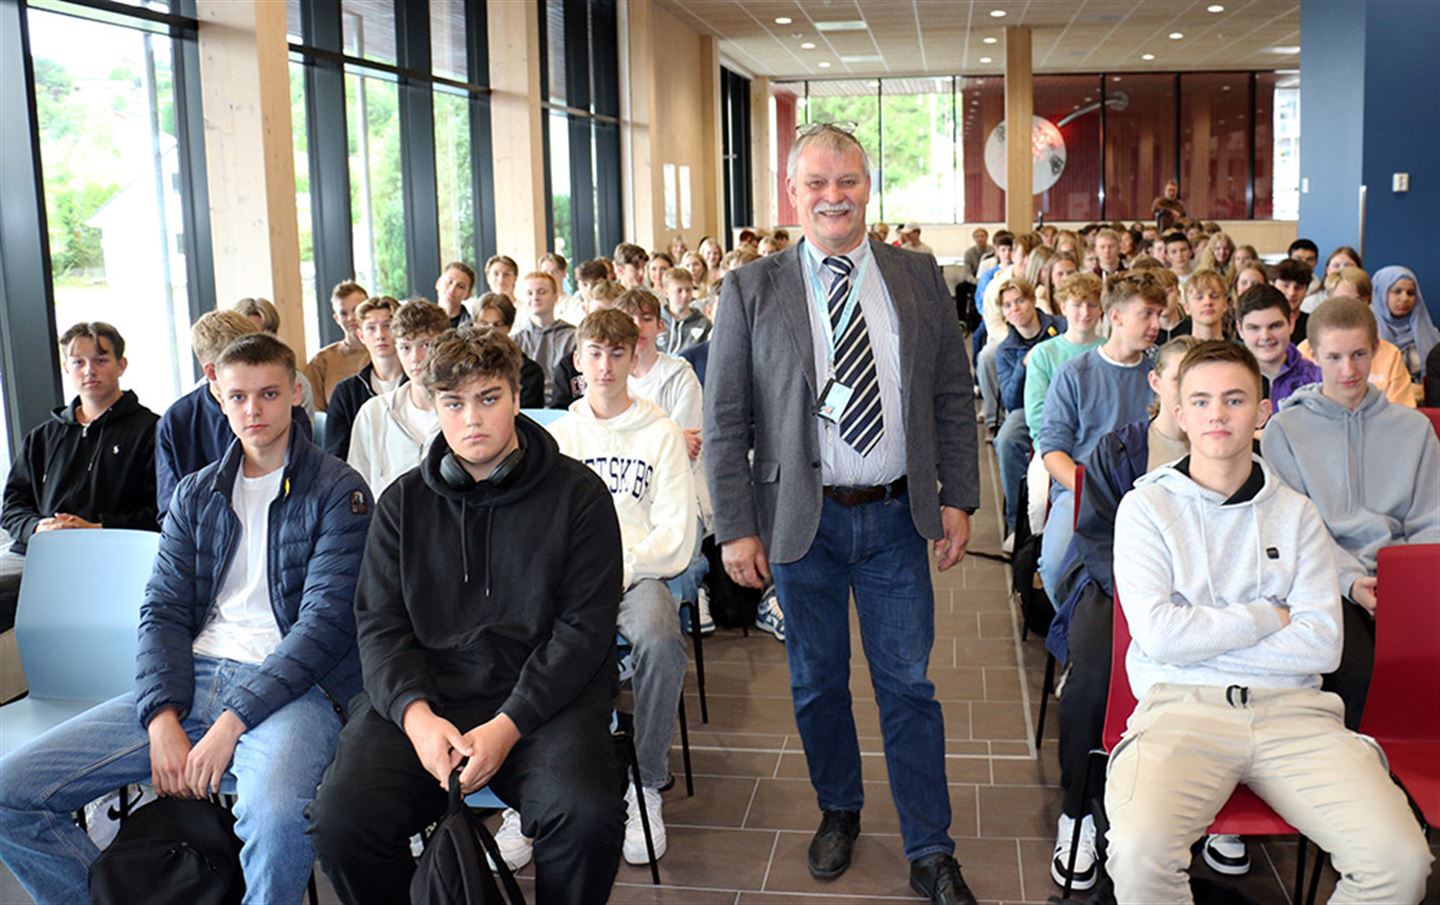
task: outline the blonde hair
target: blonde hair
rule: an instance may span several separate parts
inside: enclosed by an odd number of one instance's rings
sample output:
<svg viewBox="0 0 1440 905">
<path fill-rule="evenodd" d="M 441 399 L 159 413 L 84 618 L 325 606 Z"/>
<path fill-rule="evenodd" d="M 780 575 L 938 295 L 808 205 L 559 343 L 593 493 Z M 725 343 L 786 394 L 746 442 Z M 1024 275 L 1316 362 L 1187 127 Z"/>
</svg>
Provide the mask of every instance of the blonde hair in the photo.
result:
<svg viewBox="0 0 1440 905">
<path fill-rule="evenodd" d="M 1325 276 L 1324 285 L 1327 294 L 1333 294 L 1339 283 L 1343 281 L 1351 284 L 1362 300 L 1369 300 L 1373 294 L 1373 285 L 1368 273 L 1361 268 L 1347 266 Z"/>
<path fill-rule="evenodd" d="M 192 349 L 200 365 L 214 364 L 224 350 L 235 340 L 252 333 L 261 332 L 259 327 L 247 317 L 236 310 L 213 310 L 199 318 L 191 328 L 191 341 Z"/>
<path fill-rule="evenodd" d="M 260 331 L 272 334 L 278 332 L 280 321 L 277 308 L 268 300 L 263 298 L 247 298 L 239 299 L 232 307 L 235 311 L 249 318 L 260 318 Z"/>
</svg>

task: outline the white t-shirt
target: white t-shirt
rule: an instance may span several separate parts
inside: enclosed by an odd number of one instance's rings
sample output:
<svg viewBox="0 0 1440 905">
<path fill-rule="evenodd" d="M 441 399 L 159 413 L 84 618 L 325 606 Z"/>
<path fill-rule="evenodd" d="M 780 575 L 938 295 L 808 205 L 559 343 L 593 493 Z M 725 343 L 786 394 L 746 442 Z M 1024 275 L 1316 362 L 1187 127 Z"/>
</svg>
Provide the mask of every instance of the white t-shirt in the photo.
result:
<svg viewBox="0 0 1440 905">
<path fill-rule="evenodd" d="M 411 437 L 428 438 L 438 429 L 438 413 L 433 408 L 428 410 L 422 409 L 415 404 L 410 392 L 403 393 L 404 404 L 396 407 L 392 411 L 403 424 Z"/>
<path fill-rule="evenodd" d="M 382 380 L 377 371 L 372 371 L 370 380 L 371 388 L 375 395 L 382 395 L 393 390 L 400 385 L 403 378 L 403 372 L 392 380 Z"/>
<path fill-rule="evenodd" d="M 271 606 L 268 575 L 268 517 L 270 505 L 279 495 L 284 473 L 283 467 L 253 479 L 238 473 L 232 495 L 232 506 L 239 520 L 241 533 L 234 558 L 227 569 L 208 623 L 192 644 L 195 654 L 247 663 L 260 663 L 281 643 L 282 637 Z"/>
</svg>

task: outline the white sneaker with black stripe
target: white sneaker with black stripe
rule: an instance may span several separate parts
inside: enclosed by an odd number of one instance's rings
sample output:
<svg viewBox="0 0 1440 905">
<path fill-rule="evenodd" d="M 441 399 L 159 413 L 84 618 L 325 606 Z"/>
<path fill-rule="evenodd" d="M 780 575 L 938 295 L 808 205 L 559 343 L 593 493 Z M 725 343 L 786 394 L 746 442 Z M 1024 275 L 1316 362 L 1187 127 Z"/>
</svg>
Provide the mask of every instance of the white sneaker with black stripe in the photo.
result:
<svg viewBox="0 0 1440 905">
<path fill-rule="evenodd" d="M 755 624 L 757 628 L 773 635 L 778 641 L 785 642 L 785 624 L 784 615 L 779 603 L 773 586 L 767 589 L 758 606 Z"/>
<path fill-rule="evenodd" d="M 1231 876 L 1239 876 L 1248 873 L 1251 865 L 1247 846 L 1240 836 L 1227 834 L 1223 835 L 1207 835 L 1202 852 L 1204 860 L 1209 867 L 1218 873 Z"/>
<path fill-rule="evenodd" d="M 501 857 L 512 872 L 520 869 L 530 862 L 533 856 L 533 840 L 525 836 L 521 828 L 520 815 L 516 810 L 508 808 L 504 811 L 501 827 L 494 835 Z M 495 864 L 487 852 L 486 857 L 488 867 L 494 872 Z"/>
<path fill-rule="evenodd" d="M 1077 891 L 1085 891 L 1095 887 L 1098 877 L 1098 870 L 1096 848 L 1096 833 L 1092 815 L 1087 815 L 1083 818 L 1070 889 Z M 1074 818 L 1062 813 L 1057 824 L 1057 835 L 1051 863 L 1051 879 L 1059 886 L 1064 887 L 1070 862 L 1072 838 L 1074 834 Z"/>
</svg>

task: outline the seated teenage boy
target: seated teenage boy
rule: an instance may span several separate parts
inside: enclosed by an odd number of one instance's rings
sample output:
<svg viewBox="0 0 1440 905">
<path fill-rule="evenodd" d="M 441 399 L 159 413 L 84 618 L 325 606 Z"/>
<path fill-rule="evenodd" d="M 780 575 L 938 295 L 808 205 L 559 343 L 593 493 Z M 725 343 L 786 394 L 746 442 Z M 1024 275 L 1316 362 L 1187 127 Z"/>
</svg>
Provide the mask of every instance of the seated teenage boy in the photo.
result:
<svg viewBox="0 0 1440 905">
<path fill-rule="evenodd" d="M 1125 664 L 1138 705 L 1110 759 L 1105 798 L 1110 827 L 1107 865 L 1119 903 L 1190 902 L 1189 848 L 1241 782 L 1330 855 L 1340 877 L 1332 902 L 1414 903 L 1422 899 L 1432 856 L 1401 790 L 1391 780 L 1378 746 L 1344 727 L 1341 700 L 1319 689 L 1320 675 L 1340 660 L 1342 623 L 1331 540 L 1313 504 L 1277 480 L 1253 452 L 1253 433 L 1267 415 L 1258 368 L 1249 352 L 1232 342 L 1209 341 L 1192 349 L 1180 363 L 1177 421 L 1190 439 L 1190 456 L 1139 479 L 1116 513 L 1116 592 L 1133 636 Z"/>
<path fill-rule="evenodd" d="M 1277 265 L 1273 283 L 1274 287 L 1284 294 L 1289 304 L 1293 322 L 1293 331 L 1296 335 L 1309 336 L 1306 327 L 1309 315 L 1300 309 L 1310 289 L 1312 277 L 1312 266 L 1292 257 L 1282 261 Z"/>
<path fill-rule="evenodd" d="M 359 324 L 358 333 L 370 356 L 370 362 L 357 373 L 340 382 L 332 393 L 325 424 L 324 446 L 328 452 L 343 460 L 348 458 L 354 421 L 361 407 L 370 399 L 393 390 L 407 379 L 395 347 L 395 340 L 391 323 L 401 304 L 392 297 L 382 296 L 368 299 L 355 310 Z"/>
<path fill-rule="evenodd" d="M 585 394 L 585 380 L 572 354 L 557 363 L 552 370 L 553 391 L 548 401 L 548 408 L 568 409 L 573 402 Z M 585 314 L 614 307 L 627 291 L 620 283 L 601 278 L 582 293 Z M 603 263 L 592 261 L 582 266 L 582 271 L 592 263 L 603 270 Z"/>
<path fill-rule="evenodd" d="M 431 395 L 419 381 L 434 341 L 449 328 L 449 317 L 443 308 L 425 299 L 416 299 L 402 305 L 391 322 L 398 357 L 407 380 L 395 388 L 364 403 L 357 414 L 347 461 L 364 479 L 377 497 L 399 476 L 419 465 L 438 428 L 438 421 Z"/>
<path fill-rule="evenodd" d="M 711 322 L 702 311 L 692 307 L 694 280 L 690 271 L 682 267 L 673 267 L 665 271 L 658 290 L 662 290 L 667 303 L 662 313 L 665 329 L 659 343 L 661 350 L 670 355 L 676 355 L 696 345 L 708 341 L 712 327 Z"/>
<path fill-rule="evenodd" d="M 508 295 L 487 291 L 476 301 L 475 320 L 500 332 L 508 337 L 512 333 L 517 314 L 513 299 Z M 520 372 L 520 400 L 522 409 L 532 408 L 537 409 L 545 407 L 545 390 L 544 371 L 537 362 L 522 353 L 522 362 Z"/>
<path fill-rule="evenodd" d="M 303 369 L 311 386 L 316 410 L 322 412 L 327 411 L 330 397 L 339 382 L 358 372 L 368 362 L 368 353 L 358 334 L 358 322 L 355 315 L 356 310 L 369 296 L 363 287 L 353 281 L 342 281 L 333 288 L 331 297 L 332 319 L 343 332 L 342 339 L 323 347 Z"/>
<path fill-rule="evenodd" d="M 1008 536 L 1015 532 L 1019 491 L 1030 455 L 1032 443 L 1024 406 L 1027 358 L 1032 349 L 1046 340 L 1058 337 L 1067 329 L 1065 320 L 1037 310 L 1033 285 L 1022 278 L 1011 278 L 998 285 L 997 297 L 1010 331 L 997 348 L 995 358 L 1002 407 L 1007 413 L 994 443 L 999 460 L 1005 507 L 1004 517 Z"/>
<path fill-rule="evenodd" d="M 459 327 L 472 321 L 472 315 L 465 303 L 471 296 L 475 286 L 475 272 L 470 266 L 462 262 L 457 261 L 447 264 L 435 284 L 437 302 L 446 313 L 451 327 Z"/>
<path fill-rule="evenodd" d="M 134 391 L 120 389 L 120 381 L 127 367 L 124 339 L 114 327 L 104 322 L 79 322 L 59 337 L 63 371 L 78 395 L 67 405 L 54 410 L 50 419 L 27 433 L 5 483 L 0 523 L 11 538 L 10 550 L 0 553 L 0 633 L 13 627 L 24 553 L 31 537 L 38 532 L 99 527 L 157 530 L 154 456 L 156 415 L 140 403 Z"/>
<path fill-rule="evenodd" d="M 1273 287 L 1261 283 L 1246 290 L 1239 299 L 1237 317 L 1239 337 L 1255 357 L 1262 373 L 1262 395 L 1271 402 L 1273 411 L 1278 411 L 1285 400 L 1300 387 L 1321 381 L 1321 372 L 1317 365 L 1305 358 L 1291 340 L 1293 323 L 1292 310 L 1285 295 Z"/>
<path fill-rule="evenodd" d="M 1339 574 L 1337 594 L 1344 596 L 1344 653 L 1337 670 L 1326 678 L 1324 686 L 1344 699 L 1346 722 L 1352 729 L 1359 726 L 1373 667 L 1375 620 L 1385 618 L 1377 610 L 1376 558 L 1380 549 L 1390 545 L 1440 542 L 1440 444 L 1429 421 L 1422 414 L 1392 402 L 1368 381 L 1378 339 L 1377 326 L 1371 308 L 1360 300 L 1338 297 L 1325 301 L 1309 315 L 1309 340 L 1321 372 L 1321 383 L 1297 390 L 1267 426 L 1261 445 L 1268 465 L 1283 482 L 1309 498 L 1317 508 L 1331 537 Z"/>
<path fill-rule="evenodd" d="M 1160 316 L 1168 300 L 1164 283 L 1148 271 L 1136 271 L 1112 280 L 1104 292 L 1104 312 L 1111 328 L 1107 342 L 1059 366 L 1044 402 L 1044 420 L 1034 445 L 1053 481 L 1049 515 L 1045 524 L 1039 572 L 1052 602 L 1058 604 L 1065 596 L 1058 583 L 1072 534 L 1076 462 L 1084 462 L 1099 439 L 1122 425 L 1145 418 L 1152 395 L 1148 376 L 1152 366 L 1147 354 L 1158 333 Z"/>
<path fill-rule="evenodd" d="M 342 705 L 361 688 L 353 612 L 355 584 L 370 517 L 370 494 L 354 471 L 313 445 L 291 423 L 291 407 L 298 398 L 294 355 L 281 341 L 259 333 L 236 340 L 212 364 L 234 438 L 222 459 L 181 480 L 164 527 L 158 558 L 141 607 L 136 690 L 83 713 L 0 760 L 0 857 L 38 902 L 86 902 L 88 867 L 99 851 L 69 814 L 121 785 L 149 781 L 160 796 L 205 797 L 233 777 L 247 903 L 298 903 L 303 897 L 315 859 L 302 814 L 333 754 L 343 719 Z"/>
<path fill-rule="evenodd" d="M 557 390 L 554 380 L 554 371 L 557 364 L 571 356 L 576 346 L 575 327 L 567 322 L 556 319 L 555 310 L 558 300 L 559 289 L 553 277 L 546 273 L 536 271 L 526 275 L 520 282 L 518 288 L 528 316 L 527 326 L 515 332 L 513 338 L 524 354 L 538 363 L 544 371 L 546 380 L 545 390 L 546 398 L 552 405 Z"/>
<path fill-rule="evenodd" d="M 415 866 L 407 839 L 444 814 L 448 776 L 459 767 L 463 792 L 486 785 L 524 812 L 524 832 L 535 838 L 537 901 L 564 904 L 605 900 L 618 868 L 621 814 L 608 724 L 616 683 L 614 627 L 622 588 L 621 531 L 603 481 L 583 465 L 562 455 L 548 433 L 518 414 L 520 350 L 498 331 L 473 326 L 441 335 L 419 381 L 433 396 L 441 427 L 420 468 L 405 473 L 381 498 L 361 568 L 355 608 L 364 684 L 311 814 L 316 849 L 343 903 L 406 903 Z"/>
<path fill-rule="evenodd" d="M 549 426 L 562 452 L 589 465 L 606 483 L 621 525 L 625 592 L 619 608 L 617 629 L 634 648 L 636 668 L 634 681 L 636 749 L 656 855 L 664 855 L 667 839 L 661 811 L 661 788 L 669 782 L 668 759 L 686 666 L 686 649 L 680 630 L 677 606 L 663 580 L 686 571 L 697 548 L 698 516 L 696 497 L 683 431 L 655 403 L 633 396 L 628 387 L 638 333 L 634 320 L 622 311 L 611 309 L 591 313 L 582 322 L 575 357 L 587 383 L 586 395 L 572 404 L 567 415 Z M 649 861 L 633 783 L 628 792 L 623 854 L 630 864 L 643 864 Z"/>
<path fill-rule="evenodd" d="M 157 517 L 163 523 L 173 494 L 180 479 L 221 458 L 236 436 L 223 409 L 214 361 L 235 340 L 258 331 L 256 325 L 243 315 L 231 310 L 217 310 L 204 314 L 191 328 L 191 347 L 206 376 L 200 385 L 167 408 L 157 425 L 155 454 Z M 297 403 L 291 409 L 295 427 L 309 439 L 312 435 L 311 422 L 303 407 Z"/>
</svg>

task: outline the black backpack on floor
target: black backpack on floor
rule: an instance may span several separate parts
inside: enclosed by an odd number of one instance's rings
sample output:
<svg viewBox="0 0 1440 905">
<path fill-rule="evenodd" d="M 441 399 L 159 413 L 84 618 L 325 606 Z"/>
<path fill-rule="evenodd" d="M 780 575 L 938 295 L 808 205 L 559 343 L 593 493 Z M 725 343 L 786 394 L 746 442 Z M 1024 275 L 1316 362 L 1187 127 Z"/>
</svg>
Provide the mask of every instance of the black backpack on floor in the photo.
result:
<svg viewBox="0 0 1440 905">
<path fill-rule="evenodd" d="M 207 800 L 160 798 L 136 810 L 126 818 L 113 842 L 93 861 L 89 873 L 90 899 L 98 905 L 129 905 L 136 902 L 183 903 L 187 905 L 238 905 L 246 890 L 239 857 L 241 844 L 234 832 L 235 818 L 228 810 Z"/>
<path fill-rule="evenodd" d="M 500 854 L 496 841 L 480 819 L 465 803 L 459 787 L 459 770 L 451 773 L 449 781 L 449 809 L 426 843 L 410 885 L 410 900 L 417 905 L 505 905 L 524 905 L 525 900 L 518 884 Z M 504 892 L 504 897 L 486 862 L 486 852 L 496 866 Z"/>
<path fill-rule="evenodd" d="M 1038 570 L 1038 563 L 1041 555 L 1042 535 L 1031 531 L 1028 518 L 1028 482 L 1022 480 L 1018 497 L 1015 539 L 1011 561 L 1013 590 L 1017 596 L 1024 624 L 1029 633 L 1037 635 L 1043 640 L 1048 633 L 1055 610 L 1042 584 Z"/>
<path fill-rule="evenodd" d="M 709 570 L 705 582 L 710 591 L 710 612 L 717 625 L 728 628 L 735 628 L 754 624 L 762 591 L 741 586 L 733 581 L 724 570 L 720 545 L 716 544 L 713 535 L 706 538 L 702 545 L 702 551 L 709 563 Z"/>
</svg>

